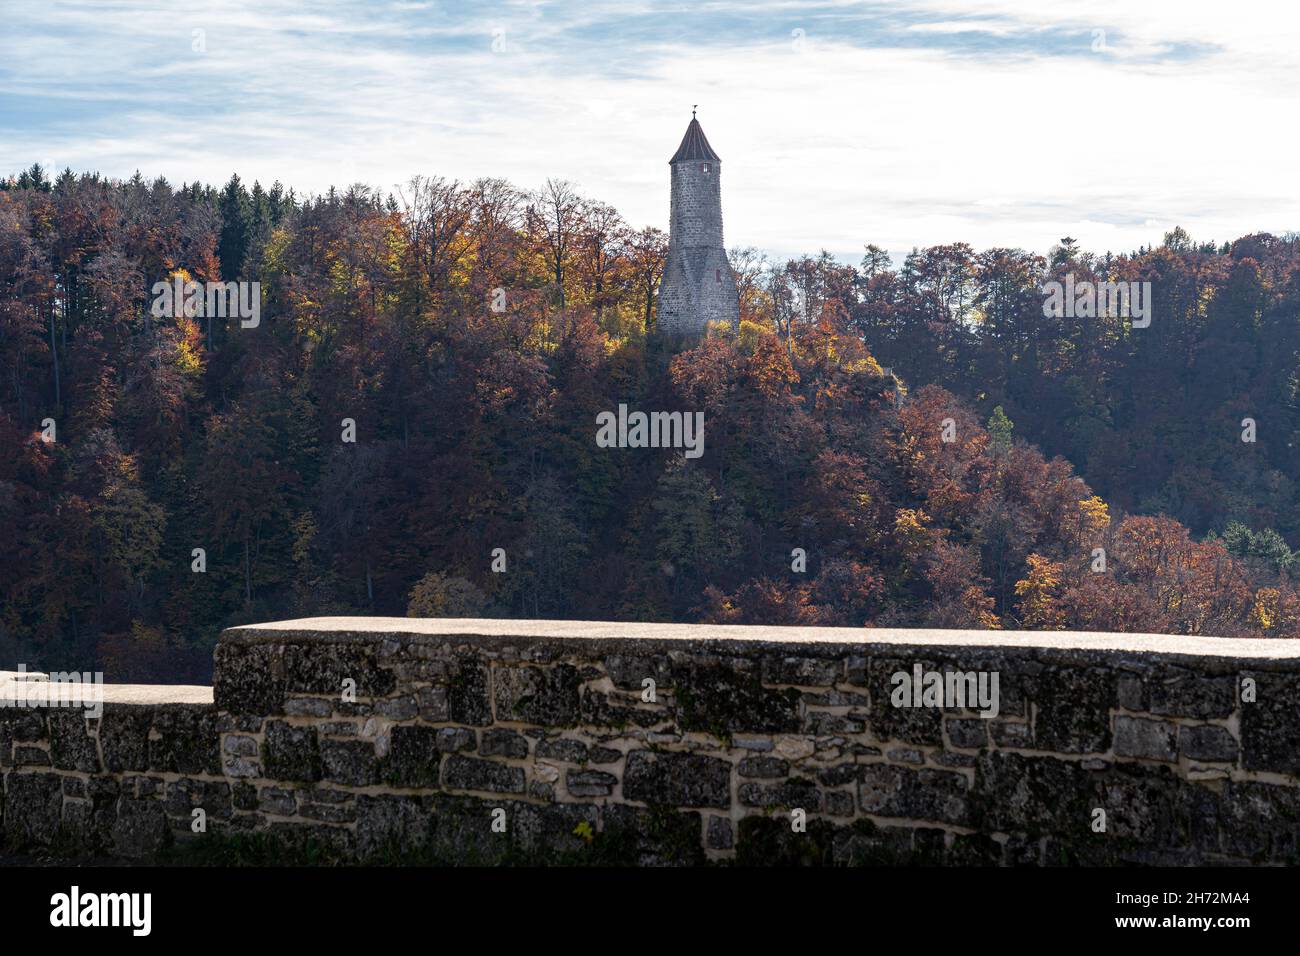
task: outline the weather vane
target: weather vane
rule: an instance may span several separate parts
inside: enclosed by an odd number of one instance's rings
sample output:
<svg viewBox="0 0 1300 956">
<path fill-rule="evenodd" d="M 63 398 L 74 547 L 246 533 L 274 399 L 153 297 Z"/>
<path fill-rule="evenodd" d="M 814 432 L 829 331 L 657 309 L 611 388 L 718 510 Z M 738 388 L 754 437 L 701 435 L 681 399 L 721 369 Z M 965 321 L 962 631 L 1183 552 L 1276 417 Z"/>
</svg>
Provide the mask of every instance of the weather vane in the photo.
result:
<svg viewBox="0 0 1300 956">
<path fill-rule="evenodd" d="M 692 113 L 693 119 L 695 118 L 696 114 L 696 109 L 698 108 L 698 104 L 694 104 L 693 106 Z"/>
</svg>

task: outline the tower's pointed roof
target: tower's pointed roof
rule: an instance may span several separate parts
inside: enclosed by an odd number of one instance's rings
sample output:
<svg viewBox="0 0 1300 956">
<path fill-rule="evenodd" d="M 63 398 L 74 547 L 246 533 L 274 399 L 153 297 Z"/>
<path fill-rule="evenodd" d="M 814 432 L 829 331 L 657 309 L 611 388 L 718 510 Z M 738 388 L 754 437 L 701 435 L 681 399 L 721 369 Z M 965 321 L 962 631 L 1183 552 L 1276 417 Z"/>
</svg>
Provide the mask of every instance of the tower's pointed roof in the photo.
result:
<svg viewBox="0 0 1300 956">
<path fill-rule="evenodd" d="M 699 160 L 720 162 L 720 159 L 710 146 L 698 120 L 693 116 L 677 151 L 671 159 L 670 163 Z"/>
</svg>

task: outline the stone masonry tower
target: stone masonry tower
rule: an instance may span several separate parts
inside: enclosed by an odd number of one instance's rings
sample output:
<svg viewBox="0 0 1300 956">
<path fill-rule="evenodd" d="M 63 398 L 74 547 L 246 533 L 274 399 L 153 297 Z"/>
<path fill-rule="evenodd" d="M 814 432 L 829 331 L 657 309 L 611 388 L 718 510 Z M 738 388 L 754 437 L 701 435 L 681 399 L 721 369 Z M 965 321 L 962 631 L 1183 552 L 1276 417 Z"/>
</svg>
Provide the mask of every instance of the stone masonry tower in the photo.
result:
<svg viewBox="0 0 1300 956">
<path fill-rule="evenodd" d="M 699 336 L 710 321 L 726 321 L 736 325 L 739 320 L 738 290 L 724 249 L 720 195 L 720 159 L 710 146 L 694 114 L 677 151 L 670 161 L 671 176 L 670 238 L 668 256 L 658 294 L 657 332 L 677 336 Z"/>
</svg>

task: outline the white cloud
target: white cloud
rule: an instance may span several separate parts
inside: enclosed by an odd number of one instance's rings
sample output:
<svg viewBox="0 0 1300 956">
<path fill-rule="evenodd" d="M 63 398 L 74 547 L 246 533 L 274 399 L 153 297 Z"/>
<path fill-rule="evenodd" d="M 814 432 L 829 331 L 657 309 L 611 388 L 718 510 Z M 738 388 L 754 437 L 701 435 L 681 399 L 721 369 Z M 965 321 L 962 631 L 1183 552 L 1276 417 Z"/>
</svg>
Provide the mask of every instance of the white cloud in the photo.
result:
<svg viewBox="0 0 1300 956">
<path fill-rule="evenodd" d="M 825 248 L 852 257 L 868 241 L 898 251 L 952 240 L 1044 250 L 1063 235 L 1074 234 L 1085 248 L 1124 250 L 1155 241 L 1176 223 L 1201 240 L 1300 228 L 1300 190 L 1295 185 L 1294 77 L 1300 60 L 1292 8 L 1239 1 L 1227 15 L 1219 3 L 1142 4 L 1101 0 L 1061 8 L 1018 0 L 923 0 L 810 9 L 782 2 L 732 21 L 753 6 L 616 7 L 518 4 L 464 17 L 451 4 L 323 5 L 307 14 L 277 0 L 254 4 L 223 0 L 181 19 L 156 14 L 148 3 L 126 3 L 107 15 L 73 4 L 47 22 L 24 12 L 0 51 L 0 95 L 47 97 L 76 113 L 64 124 L 56 107 L 33 119 L 0 109 L 0 170 L 44 164 L 222 182 L 232 173 L 317 191 L 354 177 L 389 189 L 420 171 L 464 179 L 501 174 L 527 187 L 557 175 L 621 209 L 633 224 L 667 225 L 668 160 L 697 101 L 708 137 L 723 158 L 727 241 L 788 254 Z M 206 23 L 208 53 L 190 53 L 190 29 Z M 492 28 L 505 26 L 506 53 L 492 52 Z M 1106 51 L 1089 49 L 1095 29 L 1106 30 Z M 789 40 L 796 25 L 807 33 L 802 54 Z"/>
</svg>

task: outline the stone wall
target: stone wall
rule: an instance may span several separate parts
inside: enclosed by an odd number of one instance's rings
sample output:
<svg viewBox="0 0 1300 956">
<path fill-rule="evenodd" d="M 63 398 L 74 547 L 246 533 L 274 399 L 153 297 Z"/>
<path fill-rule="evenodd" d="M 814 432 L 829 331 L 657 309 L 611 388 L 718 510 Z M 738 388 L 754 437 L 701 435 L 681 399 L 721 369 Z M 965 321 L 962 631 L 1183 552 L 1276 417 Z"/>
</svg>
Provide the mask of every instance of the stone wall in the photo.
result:
<svg viewBox="0 0 1300 956">
<path fill-rule="evenodd" d="M 445 862 L 786 863 L 1102 864 L 1107 863 L 1300 863 L 1300 642 L 1131 635 L 908 631 L 360 618 L 306 620 L 230 629 L 216 650 L 214 704 L 199 689 L 115 689 L 97 722 L 76 712 L 0 710 L 5 832 L 11 844 L 59 844 L 131 856 L 190 836 L 194 807 L 204 809 L 210 833 L 254 832 L 324 848 L 348 860 Z M 979 672 L 998 675 L 998 713 L 982 718 L 975 707 L 895 707 L 896 673 L 912 673 Z"/>
<path fill-rule="evenodd" d="M 87 719 L 82 708 L 0 706 L 0 773 L 4 773 L 3 830 L 6 845 L 16 848 L 42 847 L 77 856 L 143 856 L 161 847 L 182 827 L 189 834 L 193 806 L 208 806 L 218 828 L 232 819 L 231 783 L 222 774 L 219 756 L 219 717 L 212 705 L 212 688 L 121 685 L 106 687 L 101 717 Z M 0 685 L 0 696 L 8 705 L 27 696 L 21 685 Z"/>
</svg>

